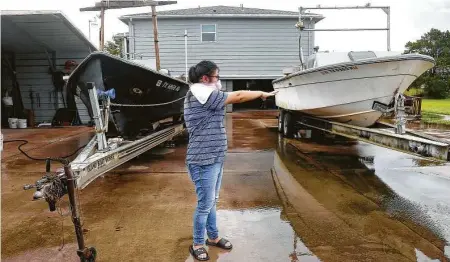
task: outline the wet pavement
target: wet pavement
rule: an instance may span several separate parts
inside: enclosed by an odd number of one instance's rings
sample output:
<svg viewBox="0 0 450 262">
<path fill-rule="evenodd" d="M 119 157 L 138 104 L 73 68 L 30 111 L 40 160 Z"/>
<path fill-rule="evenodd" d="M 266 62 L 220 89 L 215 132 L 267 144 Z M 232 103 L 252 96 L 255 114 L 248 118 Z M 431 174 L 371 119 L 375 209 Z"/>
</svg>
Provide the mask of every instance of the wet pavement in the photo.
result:
<svg viewBox="0 0 450 262">
<path fill-rule="evenodd" d="M 218 224 L 221 235 L 231 240 L 235 248 L 229 252 L 208 248 L 212 261 L 446 261 L 445 250 L 449 253 L 450 229 L 450 165 L 437 163 L 367 144 L 338 139 L 333 142 L 291 140 L 279 138 L 276 128 L 275 112 L 256 111 L 228 114 L 226 122 L 229 146 L 218 208 Z M 175 148 L 158 148 L 138 157 L 97 179 L 78 194 L 85 231 L 85 241 L 88 246 L 95 246 L 99 254 L 97 261 L 194 261 L 187 250 L 192 241 L 192 215 L 196 204 L 194 188 L 186 172 L 184 161 L 187 140 L 180 138 Z M 35 181 L 42 176 L 46 164 L 27 159 L 16 150 L 17 144 L 6 144 L 2 156 L 2 261 L 77 261 L 74 231 L 68 212 L 67 195 L 61 203 L 63 217 L 56 212 L 50 212 L 44 201 L 31 201 L 33 191 L 24 191 L 21 186 Z M 61 155 L 69 153 L 87 142 L 92 134 L 88 128 L 72 129 L 63 131 L 27 131 L 20 134 L 4 130 L 5 139 L 29 138 L 30 144 L 23 147 L 33 156 Z"/>
<path fill-rule="evenodd" d="M 448 193 L 450 186 L 450 173 L 447 165 L 436 169 L 446 168 L 447 172 L 439 175 L 430 174 L 419 167 L 423 163 L 415 161 L 414 157 L 365 144 L 346 144 L 334 145 L 334 150 L 326 150 L 330 145 L 323 145 L 284 140 L 275 154 L 274 178 L 289 211 L 289 219 L 304 243 L 314 254 L 324 261 L 430 261 L 422 259 L 438 259 L 445 262 L 444 250 L 450 238 L 447 234 L 450 227 L 449 214 L 450 201 Z"/>
</svg>

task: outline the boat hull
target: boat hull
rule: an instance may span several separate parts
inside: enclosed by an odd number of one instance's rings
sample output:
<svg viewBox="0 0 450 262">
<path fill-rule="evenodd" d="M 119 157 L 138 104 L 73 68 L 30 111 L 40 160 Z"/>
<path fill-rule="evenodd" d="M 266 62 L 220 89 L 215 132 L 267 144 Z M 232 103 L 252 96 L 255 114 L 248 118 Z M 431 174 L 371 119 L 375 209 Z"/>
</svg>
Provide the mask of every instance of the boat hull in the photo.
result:
<svg viewBox="0 0 450 262">
<path fill-rule="evenodd" d="M 109 133 L 114 131 L 114 135 L 119 135 L 132 137 L 144 131 L 152 131 L 155 123 L 162 120 L 171 118 L 175 121 L 179 121 L 182 117 L 183 111 L 184 98 L 190 87 L 187 82 L 160 73 L 140 65 L 102 52 L 96 52 L 89 55 L 74 71 L 69 78 L 67 82 L 68 87 L 72 93 L 80 97 L 88 110 L 89 116 L 93 117 L 92 110 L 87 87 L 87 82 L 94 82 L 97 89 L 104 91 L 115 89 L 115 98 L 110 101 L 115 104 L 111 106 L 110 128 Z"/>
<path fill-rule="evenodd" d="M 400 56 L 361 60 L 357 62 L 349 62 L 315 68 L 301 71 L 273 81 L 274 89 L 279 91 L 276 96 L 276 103 L 278 107 L 293 111 L 297 111 L 318 117 L 365 127 L 371 126 L 381 117 L 382 113 L 372 109 L 374 102 L 382 103 L 388 105 L 393 101 L 394 95 L 398 92 L 403 93 L 411 84 L 414 80 L 434 65 L 434 61 L 431 57 L 420 55 L 400 55 Z"/>
</svg>

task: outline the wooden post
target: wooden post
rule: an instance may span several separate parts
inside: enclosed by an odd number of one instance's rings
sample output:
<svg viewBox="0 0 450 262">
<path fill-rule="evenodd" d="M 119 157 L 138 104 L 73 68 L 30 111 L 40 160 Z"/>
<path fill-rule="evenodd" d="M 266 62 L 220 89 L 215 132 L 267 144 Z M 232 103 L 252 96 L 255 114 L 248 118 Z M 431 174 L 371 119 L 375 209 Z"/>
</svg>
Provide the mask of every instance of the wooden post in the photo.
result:
<svg viewBox="0 0 450 262">
<path fill-rule="evenodd" d="M 153 5 L 151 6 L 152 10 L 152 20 L 153 24 L 154 42 L 155 53 L 156 63 L 156 68 L 159 72 L 160 68 L 160 62 L 158 38 L 157 20 L 156 15 L 156 7 Z"/>
<path fill-rule="evenodd" d="M 118 9 L 125 8 L 138 7 L 151 6 L 152 10 L 152 16 L 154 32 L 154 36 L 156 59 L 156 66 L 159 71 L 160 69 L 160 62 L 157 29 L 156 6 L 175 4 L 178 2 L 176 1 L 161 1 L 143 0 L 135 1 L 131 0 L 111 1 L 107 1 L 103 0 L 95 3 L 95 6 L 87 7 L 80 8 L 80 11 L 100 11 L 101 21 L 100 33 L 99 40 L 100 38 L 99 49 L 102 51 L 104 48 L 105 43 L 104 28 L 105 11 L 109 9 Z"/>
<path fill-rule="evenodd" d="M 101 8 L 101 20 L 100 37 L 100 50 L 103 51 L 104 47 L 104 20 L 105 12 L 105 8 L 103 5 Z"/>
</svg>

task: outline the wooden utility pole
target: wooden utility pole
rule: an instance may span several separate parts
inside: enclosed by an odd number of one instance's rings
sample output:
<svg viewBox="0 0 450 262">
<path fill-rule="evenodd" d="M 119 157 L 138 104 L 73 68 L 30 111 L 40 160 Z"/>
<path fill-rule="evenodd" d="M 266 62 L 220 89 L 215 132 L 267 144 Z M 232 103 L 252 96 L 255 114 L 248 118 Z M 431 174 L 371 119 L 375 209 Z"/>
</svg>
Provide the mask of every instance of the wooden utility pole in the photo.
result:
<svg viewBox="0 0 450 262">
<path fill-rule="evenodd" d="M 152 11 L 152 20 L 153 24 L 154 42 L 155 54 L 156 62 L 156 68 L 159 72 L 160 68 L 160 62 L 158 37 L 157 18 L 156 11 L 156 7 L 152 5 L 151 7 Z"/>
<path fill-rule="evenodd" d="M 95 3 L 95 6 L 89 7 L 80 8 L 80 11 L 100 11 L 101 20 L 100 37 L 100 50 L 104 50 L 104 33 L 105 29 L 104 27 L 105 11 L 109 9 L 118 9 L 125 8 L 138 7 L 151 6 L 152 10 L 152 16 L 154 36 L 155 51 L 156 63 L 157 71 L 160 67 L 159 47 L 158 40 L 157 21 L 156 14 L 156 6 L 175 4 L 178 2 L 176 1 L 162 1 L 140 0 L 104 0 Z"/>
<path fill-rule="evenodd" d="M 104 47 L 104 23 L 105 11 L 105 7 L 102 6 L 101 8 L 101 12 L 100 15 L 101 19 L 100 36 L 100 50 L 103 51 Z"/>
</svg>

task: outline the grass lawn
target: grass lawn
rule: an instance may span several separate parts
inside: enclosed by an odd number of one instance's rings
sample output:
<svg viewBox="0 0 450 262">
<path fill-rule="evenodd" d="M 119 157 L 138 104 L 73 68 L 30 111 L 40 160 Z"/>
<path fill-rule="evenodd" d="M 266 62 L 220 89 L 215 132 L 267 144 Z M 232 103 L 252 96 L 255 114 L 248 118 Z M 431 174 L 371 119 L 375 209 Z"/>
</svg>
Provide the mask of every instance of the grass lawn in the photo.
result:
<svg viewBox="0 0 450 262">
<path fill-rule="evenodd" d="M 450 115 L 450 99 L 423 99 L 422 102 L 422 111 L 428 113 L 434 113 L 441 114 Z"/>
<path fill-rule="evenodd" d="M 450 115 L 450 99 L 423 99 L 422 102 L 422 122 L 428 124 L 439 124 L 443 125 L 450 126 L 450 120 L 444 120 L 444 117 L 438 114 L 446 115 Z"/>
<path fill-rule="evenodd" d="M 422 121 L 423 123 L 434 124 L 440 124 L 448 126 L 450 126 L 450 120 L 444 120 L 444 117 L 438 114 L 450 115 L 450 99 L 423 99 L 422 102 Z"/>
<path fill-rule="evenodd" d="M 426 112 L 422 112 L 422 116 L 421 121 L 422 123 L 431 124 L 438 124 L 448 126 L 450 127 L 450 120 L 445 120 L 443 116 L 433 113 Z"/>
</svg>

